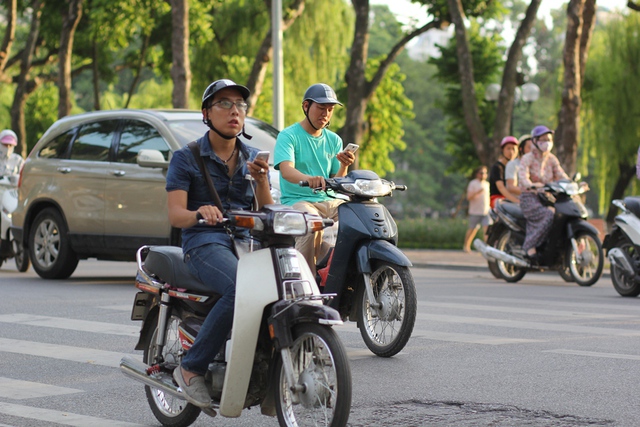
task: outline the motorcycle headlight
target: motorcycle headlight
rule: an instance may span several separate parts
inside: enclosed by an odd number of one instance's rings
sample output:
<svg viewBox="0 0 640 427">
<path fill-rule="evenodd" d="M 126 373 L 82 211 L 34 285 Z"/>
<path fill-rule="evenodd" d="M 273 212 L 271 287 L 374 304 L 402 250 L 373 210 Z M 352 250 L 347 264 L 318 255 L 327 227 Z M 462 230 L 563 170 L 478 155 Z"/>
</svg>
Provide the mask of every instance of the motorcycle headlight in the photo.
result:
<svg viewBox="0 0 640 427">
<path fill-rule="evenodd" d="M 391 187 L 389 183 L 380 179 L 374 180 L 356 179 L 354 183 L 348 183 L 342 184 L 342 187 L 349 192 L 361 196 L 378 197 L 385 196 L 391 192 Z"/>
<path fill-rule="evenodd" d="M 303 235 L 307 233 L 307 222 L 303 213 L 299 212 L 277 212 L 274 216 L 273 229 L 276 234 L 299 236 Z"/>
</svg>

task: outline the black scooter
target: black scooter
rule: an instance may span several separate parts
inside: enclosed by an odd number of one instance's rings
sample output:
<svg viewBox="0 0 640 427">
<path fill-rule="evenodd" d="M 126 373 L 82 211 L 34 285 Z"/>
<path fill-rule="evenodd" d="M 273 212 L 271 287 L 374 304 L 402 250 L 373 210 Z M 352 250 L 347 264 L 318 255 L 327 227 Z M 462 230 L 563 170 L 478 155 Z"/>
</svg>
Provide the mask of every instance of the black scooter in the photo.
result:
<svg viewBox="0 0 640 427">
<path fill-rule="evenodd" d="M 326 191 L 330 196 L 332 191 L 349 199 L 338 207 L 338 231 L 335 245 L 317 266 L 317 280 L 323 293 L 333 293 L 337 294 L 329 304 L 339 312 L 344 320 L 356 321 L 366 345 L 375 354 L 382 357 L 390 357 L 402 350 L 410 338 L 415 322 L 417 307 L 417 299 L 414 281 L 409 268 L 413 265 L 403 252 L 397 248 L 398 236 L 396 223 L 384 205 L 377 202 L 376 197 L 391 196 L 394 190 L 403 191 L 407 188 L 382 179 L 374 172 L 363 170 L 349 172 L 346 177 L 326 179 Z M 308 186 L 307 182 L 300 182 L 301 186 Z"/>
<path fill-rule="evenodd" d="M 579 286 L 591 286 L 600 278 L 604 263 L 603 248 L 596 228 L 587 222 L 587 211 L 579 196 L 587 190 L 574 181 L 564 180 L 544 185 L 543 191 L 552 195 L 556 202 L 550 202 L 556 208 L 551 230 L 548 238 L 537 250 L 541 264 L 533 266 L 526 260 L 522 247 L 526 234 L 526 222 L 519 205 L 511 203 L 501 203 L 496 206 L 495 211 L 501 223 L 501 227 L 497 227 L 492 231 L 499 234 L 488 239 L 489 245 L 481 240 L 475 238 L 474 246 L 488 261 L 494 262 L 498 275 L 508 282 L 516 282 L 522 279 L 527 271 L 558 270 L 566 281 L 565 275 L 570 276 Z"/>
</svg>

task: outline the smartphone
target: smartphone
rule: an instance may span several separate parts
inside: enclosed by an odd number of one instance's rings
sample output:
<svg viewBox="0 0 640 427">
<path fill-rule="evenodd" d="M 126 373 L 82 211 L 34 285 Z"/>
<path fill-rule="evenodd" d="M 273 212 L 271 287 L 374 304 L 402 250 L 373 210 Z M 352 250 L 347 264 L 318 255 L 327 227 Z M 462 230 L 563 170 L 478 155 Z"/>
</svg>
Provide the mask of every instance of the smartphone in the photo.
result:
<svg viewBox="0 0 640 427">
<path fill-rule="evenodd" d="M 263 160 L 268 163 L 269 155 L 270 157 L 270 152 L 268 151 L 259 151 L 256 156 L 254 160 Z"/>
<path fill-rule="evenodd" d="M 359 145 L 353 143 L 349 143 L 344 150 L 344 151 L 348 151 L 355 154 L 359 147 Z"/>
</svg>

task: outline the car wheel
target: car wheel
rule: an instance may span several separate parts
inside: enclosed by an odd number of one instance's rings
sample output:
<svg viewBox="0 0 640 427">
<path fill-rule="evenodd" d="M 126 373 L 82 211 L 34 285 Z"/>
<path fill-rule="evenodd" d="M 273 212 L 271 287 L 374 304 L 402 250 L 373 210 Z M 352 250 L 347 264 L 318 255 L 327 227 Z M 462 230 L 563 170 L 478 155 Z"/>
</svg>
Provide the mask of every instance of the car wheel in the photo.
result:
<svg viewBox="0 0 640 427">
<path fill-rule="evenodd" d="M 46 279 L 64 279 L 69 277 L 75 270 L 79 260 L 77 256 L 70 246 L 67 227 L 59 212 L 53 208 L 47 208 L 40 212 L 36 217 L 32 224 L 29 236 L 29 244 L 30 258 L 33 265 L 34 269 L 39 276 Z"/>
</svg>

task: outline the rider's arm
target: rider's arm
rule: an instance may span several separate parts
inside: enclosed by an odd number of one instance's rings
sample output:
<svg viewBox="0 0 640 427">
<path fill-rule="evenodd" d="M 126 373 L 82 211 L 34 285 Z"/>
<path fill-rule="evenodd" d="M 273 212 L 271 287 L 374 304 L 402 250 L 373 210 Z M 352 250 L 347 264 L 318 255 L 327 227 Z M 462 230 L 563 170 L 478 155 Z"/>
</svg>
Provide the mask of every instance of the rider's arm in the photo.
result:
<svg viewBox="0 0 640 427">
<path fill-rule="evenodd" d="M 168 192 L 168 215 L 172 227 L 181 228 L 188 228 L 198 224 L 198 219 L 197 214 L 199 211 L 203 218 L 208 220 L 208 223 L 215 223 L 223 218 L 219 210 L 214 206 L 202 206 L 196 211 L 191 211 L 187 209 L 187 205 L 188 193 L 183 190 L 174 190 Z"/>
<path fill-rule="evenodd" d="M 515 203 L 519 203 L 519 199 L 509 191 L 502 180 L 498 180 L 496 183 L 496 186 L 499 191 L 506 199 Z"/>
<path fill-rule="evenodd" d="M 293 166 L 293 162 L 289 161 L 284 161 L 279 164 L 280 173 L 282 177 L 289 182 L 296 184 L 302 181 L 306 181 L 309 182 L 309 188 L 325 188 L 325 182 L 323 176 L 311 176 L 303 173 L 298 170 Z"/>
<path fill-rule="evenodd" d="M 551 160 L 551 164 L 553 171 L 553 180 L 556 181 L 564 179 L 568 180 L 570 179 L 560 164 L 557 158 L 557 157 L 554 156 Z"/>
<path fill-rule="evenodd" d="M 514 178 L 512 179 L 506 179 L 506 186 L 508 191 L 515 196 L 521 195 L 521 191 L 519 187 L 516 183 L 516 179 Z"/>
</svg>

